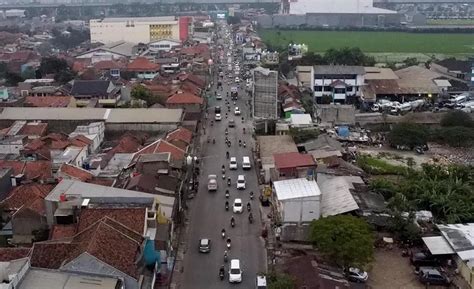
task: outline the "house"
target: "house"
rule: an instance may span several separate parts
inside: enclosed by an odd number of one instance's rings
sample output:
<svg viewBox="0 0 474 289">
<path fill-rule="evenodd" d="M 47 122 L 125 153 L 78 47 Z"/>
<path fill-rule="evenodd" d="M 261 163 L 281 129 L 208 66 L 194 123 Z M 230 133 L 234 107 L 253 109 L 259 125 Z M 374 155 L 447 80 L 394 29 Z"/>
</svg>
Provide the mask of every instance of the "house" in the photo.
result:
<svg viewBox="0 0 474 289">
<path fill-rule="evenodd" d="M 103 80 L 74 80 L 70 94 L 75 97 L 77 101 L 77 105 L 83 105 L 92 99 L 97 99 L 100 104 L 110 104 L 114 105 L 120 100 L 121 96 L 120 91 L 120 87 L 116 87 L 111 81 Z"/>
<path fill-rule="evenodd" d="M 144 253 L 147 242 L 142 235 L 131 230 L 124 225 L 108 217 L 104 217 L 90 225 L 88 228 L 78 233 L 69 239 L 42 242 L 38 242 L 33 245 L 30 261 L 32 267 L 39 268 L 68 271 L 83 273 L 105 274 L 122 279 L 126 288 L 139 289 L 140 280 L 143 276 L 146 262 Z M 151 263 L 156 262 L 156 256 Z"/>
<path fill-rule="evenodd" d="M 56 224 L 70 224 L 74 223 L 74 207 L 81 207 L 85 204 L 94 205 L 95 207 L 106 206 L 127 206 L 131 207 L 136 206 L 148 208 L 149 214 L 153 214 L 159 221 L 162 220 L 166 224 L 173 216 L 173 210 L 175 201 L 175 197 L 144 193 L 136 191 L 110 187 L 73 180 L 63 179 L 45 198 L 46 215 L 49 228 Z"/>
<path fill-rule="evenodd" d="M 13 180 L 12 181 L 14 186 L 19 185 L 24 182 L 28 182 L 35 181 L 44 182 L 49 181 L 53 178 L 52 171 L 52 166 L 50 161 L 41 160 L 39 161 L 32 161 L 10 160 L 0 160 L 0 168 L 10 168 L 13 170 L 12 173 Z"/>
<path fill-rule="evenodd" d="M 258 150 L 258 158 L 261 163 L 261 167 L 262 171 L 261 174 L 265 182 L 265 183 L 269 183 L 271 179 L 271 175 L 275 167 L 274 154 L 290 152 L 298 152 L 298 149 L 291 136 L 287 135 L 280 135 L 276 136 L 257 136 Z"/>
<path fill-rule="evenodd" d="M 273 188 L 275 203 L 281 222 L 281 239 L 284 241 L 297 241 L 295 240 L 307 241 L 309 234 L 309 225 L 312 221 L 320 218 L 321 214 L 321 192 L 316 181 L 303 178 L 297 178 L 273 182 Z"/>
<path fill-rule="evenodd" d="M 163 39 L 155 41 L 149 43 L 148 45 L 148 49 L 152 52 L 166 51 L 167 52 L 173 50 L 173 49 L 181 46 L 181 42 L 177 40 L 171 39 Z"/>
<path fill-rule="evenodd" d="M 107 44 L 94 49 L 89 50 L 79 54 L 74 58 L 79 59 L 89 59 L 93 65 L 94 63 L 106 60 L 118 60 L 124 58 L 128 59 L 137 53 L 138 51 L 137 45 L 134 43 L 122 41 L 118 41 L 113 43 Z"/>
<path fill-rule="evenodd" d="M 331 137 L 327 134 L 321 134 L 315 139 L 299 145 L 303 148 L 303 150 L 309 154 L 311 154 L 316 161 L 319 160 L 334 156 L 338 157 L 342 157 L 342 153 L 343 149 L 341 143 L 334 138 Z"/>
<path fill-rule="evenodd" d="M 182 163 L 185 157 L 186 151 L 171 143 L 165 140 L 160 139 L 150 144 L 136 152 L 133 158 L 136 161 L 141 155 L 148 154 L 166 153 L 170 153 L 171 157 L 171 161 L 175 163 Z"/>
<path fill-rule="evenodd" d="M 191 93 L 187 92 L 179 92 L 169 97 L 166 101 L 166 107 L 169 108 L 181 108 L 187 112 L 199 112 L 201 111 L 204 100 L 200 97 Z"/>
<path fill-rule="evenodd" d="M 94 122 L 87 125 L 77 126 L 75 130 L 68 136 L 72 138 L 78 136 L 84 136 L 92 142 L 90 146 L 90 153 L 95 152 L 98 150 L 104 139 L 105 130 L 105 126 L 104 122 Z"/>
<path fill-rule="evenodd" d="M 317 181 L 322 194 L 321 215 L 325 217 L 348 213 L 359 209 L 359 206 L 352 193 L 355 189 L 355 184 L 364 184 L 364 182 L 360 176 L 333 176 L 328 174 L 318 173 L 317 176 Z"/>
<path fill-rule="evenodd" d="M 23 104 L 26 107 L 76 107 L 76 101 L 74 97 L 72 96 L 43 96 L 39 97 L 31 96 L 27 96 Z"/>
<path fill-rule="evenodd" d="M 137 58 L 127 65 L 127 71 L 132 72 L 136 74 L 137 78 L 142 79 L 149 80 L 153 79 L 157 76 L 158 76 L 160 70 L 160 66 L 157 64 L 153 63 L 145 57 L 137 57 Z"/>
<path fill-rule="evenodd" d="M 119 78 L 121 74 L 120 74 L 126 67 L 126 66 L 123 62 L 119 61 L 111 60 L 103 60 L 93 64 L 93 67 L 96 72 L 104 76 L 109 76 L 115 78 Z"/>
<path fill-rule="evenodd" d="M 186 128 L 180 127 L 173 131 L 169 132 L 167 136 L 166 137 L 166 141 L 167 141 L 182 149 L 186 151 L 189 145 L 191 144 L 193 136 L 192 132 Z"/>
<path fill-rule="evenodd" d="M 162 153 L 140 154 L 136 160 L 136 164 L 135 166 L 136 172 L 140 174 L 149 175 L 168 174 L 171 160 L 171 152 L 164 152 Z"/>
<path fill-rule="evenodd" d="M 58 177 L 62 179 L 69 179 L 78 180 L 84 182 L 91 181 L 94 177 L 94 175 L 88 171 L 80 167 L 75 166 L 67 163 L 63 163 L 59 168 L 57 174 Z"/>
<path fill-rule="evenodd" d="M 282 153 L 274 154 L 275 172 L 274 180 L 280 180 L 296 178 L 315 178 L 316 163 L 313 158 L 311 154 L 305 154 L 297 152 L 288 152 Z"/>
<path fill-rule="evenodd" d="M 296 128 L 300 129 L 303 128 L 307 128 L 314 127 L 314 122 L 313 124 L 312 118 L 310 114 L 291 114 L 290 118 L 289 119 L 289 123 L 291 128 Z"/>
<path fill-rule="evenodd" d="M 473 270 L 474 254 L 474 223 L 466 223 L 464 224 L 437 224 L 436 226 L 442 235 L 438 236 L 422 237 L 423 241 L 432 255 L 437 256 L 452 256 L 457 267 L 459 274 L 464 280 L 468 284 L 469 288 L 474 288 Z"/>
<path fill-rule="evenodd" d="M 30 244 L 37 239 L 41 231 L 46 232 L 47 228 L 44 200 L 45 196 L 53 189 L 53 185 L 39 184 L 28 184 L 15 187 L 7 197 L 0 203 L 7 215 L 6 218 L 12 223 L 12 238 L 11 242 L 15 244 Z"/>
<path fill-rule="evenodd" d="M 2 136 L 0 139 L 0 154 L 10 154 L 19 155 L 21 150 L 23 150 L 24 146 L 27 144 L 28 138 L 27 136 L 23 135 L 17 135 L 15 136 Z"/>
<path fill-rule="evenodd" d="M 317 103 L 323 103 L 323 96 L 326 96 L 330 98 L 331 102 L 342 103 L 354 103 L 356 99 L 360 96 L 360 91 L 365 83 L 365 69 L 361 66 L 326 65 L 315 65 L 311 73 L 313 76 L 311 87 L 314 93 L 314 96 Z"/>
<path fill-rule="evenodd" d="M 174 197 L 179 187 L 180 180 L 172 176 L 166 175 L 155 175 L 139 174 L 131 177 L 126 187 L 127 189 L 132 190 L 153 194 L 166 195 Z"/>
</svg>

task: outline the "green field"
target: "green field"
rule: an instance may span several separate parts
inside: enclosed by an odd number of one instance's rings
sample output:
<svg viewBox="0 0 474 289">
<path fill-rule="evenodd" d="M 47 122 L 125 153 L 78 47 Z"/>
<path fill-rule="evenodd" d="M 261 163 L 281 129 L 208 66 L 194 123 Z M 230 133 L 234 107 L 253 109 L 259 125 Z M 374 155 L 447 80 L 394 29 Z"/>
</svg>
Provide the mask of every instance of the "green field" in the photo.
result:
<svg viewBox="0 0 474 289">
<path fill-rule="evenodd" d="M 417 54 L 431 54 L 454 55 L 463 54 L 465 55 L 474 54 L 474 34 L 464 33 L 448 34 L 450 33 L 416 33 L 394 32 L 374 32 L 352 31 L 302 31 L 269 29 L 270 30 L 262 30 L 258 33 L 263 38 L 264 42 L 273 46 L 286 46 L 290 42 L 307 44 L 310 51 L 319 52 L 323 52 L 330 48 L 353 47 L 358 47 L 367 53 L 380 53 L 385 54 L 389 53 L 402 54 L 412 53 Z"/>
<path fill-rule="evenodd" d="M 465 26 L 463 25 L 469 26 L 474 25 L 474 19 L 428 19 L 427 22 L 428 25 L 446 25 Z"/>
</svg>

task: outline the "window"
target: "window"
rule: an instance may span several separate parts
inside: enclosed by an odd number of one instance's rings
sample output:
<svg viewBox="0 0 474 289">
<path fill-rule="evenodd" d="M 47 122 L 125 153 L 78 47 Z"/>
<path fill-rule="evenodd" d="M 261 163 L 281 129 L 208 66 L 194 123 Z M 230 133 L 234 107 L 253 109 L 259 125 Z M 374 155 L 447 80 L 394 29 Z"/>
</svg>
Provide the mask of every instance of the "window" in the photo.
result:
<svg viewBox="0 0 474 289">
<path fill-rule="evenodd" d="M 353 87 L 352 86 L 348 86 L 346 89 L 347 92 L 352 92 L 353 91 Z"/>
<path fill-rule="evenodd" d="M 315 86 L 314 88 L 314 92 L 315 91 L 321 92 L 323 88 L 322 86 Z"/>
<path fill-rule="evenodd" d="M 332 90 L 331 86 L 324 86 L 324 91 L 328 92 L 332 91 Z"/>
<path fill-rule="evenodd" d="M 345 92 L 345 88 L 336 88 L 334 91 L 334 93 L 339 94 L 345 94 L 346 90 Z"/>
</svg>

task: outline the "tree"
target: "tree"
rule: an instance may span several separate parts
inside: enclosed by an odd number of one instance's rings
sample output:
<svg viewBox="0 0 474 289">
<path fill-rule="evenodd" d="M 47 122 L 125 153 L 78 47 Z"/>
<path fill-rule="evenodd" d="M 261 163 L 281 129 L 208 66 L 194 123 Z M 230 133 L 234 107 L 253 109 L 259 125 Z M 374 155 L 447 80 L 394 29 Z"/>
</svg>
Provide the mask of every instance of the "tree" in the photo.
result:
<svg viewBox="0 0 474 289">
<path fill-rule="evenodd" d="M 334 260 L 337 264 L 346 268 L 352 266 L 362 267 L 370 263 L 373 259 L 373 250 L 374 240 L 373 235 L 367 223 L 363 220 L 354 216 L 344 215 L 338 215 L 312 221 L 311 227 L 310 240 L 320 252 L 332 260 Z"/>
<path fill-rule="evenodd" d="M 19 74 L 11 72 L 7 72 L 5 75 L 6 83 L 7 86 L 17 86 L 19 82 L 25 81 L 24 80 Z"/>
<path fill-rule="evenodd" d="M 411 149 L 417 146 L 422 146 L 426 145 L 428 138 L 428 134 L 425 128 L 420 125 L 412 123 L 401 123 L 395 125 L 389 133 L 388 136 L 388 140 L 391 146 L 395 147 L 399 146 L 402 147 L 407 147 Z"/>
<path fill-rule="evenodd" d="M 48 74 L 55 74 L 61 71 L 68 70 L 69 70 L 69 67 L 67 63 L 64 59 L 60 59 L 56 57 L 43 57 L 41 61 L 40 66 L 40 70 L 43 75 Z"/>
<path fill-rule="evenodd" d="M 21 74 L 21 77 L 25 79 L 35 79 L 36 77 L 36 73 L 35 69 L 31 67 L 27 67 Z"/>
<path fill-rule="evenodd" d="M 474 128 L 461 126 L 450 126 L 448 127 L 444 127 L 437 129 L 432 130 L 430 137 L 431 141 L 442 144 L 445 144 L 454 147 L 470 147 L 474 145 Z"/>
<path fill-rule="evenodd" d="M 283 274 L 272 273 L 267 276 L 268 277 L 267 279 L 269 283 L 268 288 L 271 289 L 292 289 L 295 287 L 295 283 L 292 277 L 288 275 L 284 274 Z"/>
<path fill-rule="evenodd" d="M 74 79 L 75 77 L 75 73 L 72 71 L 68 69 L 69 70 L 63 70 L 56 73 L 54 77 L 55 81 L 60 82 L 58 83 L 64 84 Z"/>
<path fill-rule="evenodd" d="M 133 99 L 137 99 L 145 101 L 147 104 L 149 106 L 154 104 L 154 100 L 151 91 L 142 85 L 137 85 L 135 86 L 134 86 L 131 92 L 131 96 Z"/>
<path fill-rule="evenodd" d="M 411 57 L 409 57 L 404 60 L 403 61 L 405 67 L 415 66 L 419 64 L 419 62 L 417 58 Z"/>
<path fill-rule="evenodd" d="M 460 110 L 455 110 L 448 112 L 441 120 L 441 125 L 445 127 L 461 126 L 466 127 L 474 127 L 474 121 L 469 114 Z"/>
<path fill-rule="evenodd" d="M 309 130 L 304 129 L 290 128 L 289 133 L 292 136 L 295 143 L 303 143 L 313 139 L 317 138 L 320 132 L 316 129 Z"/>
</svg>

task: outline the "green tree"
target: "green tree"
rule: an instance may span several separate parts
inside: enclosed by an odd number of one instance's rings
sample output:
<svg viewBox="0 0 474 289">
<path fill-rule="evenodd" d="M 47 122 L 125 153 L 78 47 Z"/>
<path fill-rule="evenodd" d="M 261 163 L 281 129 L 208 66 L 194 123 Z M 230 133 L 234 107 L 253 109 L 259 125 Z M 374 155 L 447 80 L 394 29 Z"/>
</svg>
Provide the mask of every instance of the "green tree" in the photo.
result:
<svg viewBox="0 0 474 289">
<path fill-rule="evenodd" d="M 291 289 L 295 288 L 295 283 L 292 277 L 288 275 L 284 274 L 283 274 L 272 273 L 267 276 L 268 284 L 268 288 L 271 289 Z"/>
<path fill-rule="evenodd" d="M 70 69 L 67 63 L 64 59 L 60 59 L 56 57 L 43 57 L 41 61 L 40 66 L 40 70 L 43 75 L 48 74 L 55 74 L 62 71 L 66 70 L 70 70 Z"/>
<path fill-rule="evenodd" d="M 468 113 L 458 110 L 453 110 L 444 115 L 440 123 L 442 126 L 449 127 L 463 126 L 464 127 L 474 127 L 474 121 Z"/>
<path fill-rule="evenodd" d="M 292 137 L 295 143 L 303 143 L 313 139 L 317 138 L 320 133 L 320 131 L 316 129 L 310 130 L 302 129 L 290 128 L 289 133 Z"/>
<path fill-rule="evenodd" d="M 445 144 L 454 147 L 470 147 L 474 145 L 474 128 L 467 127 L 461 126 L 452 126 L 448 127 L 444 127 L 437 129 L 433 130 L 430 135 L 431 141 L 442 144 Z"/>
<path fill-rule="evenodd" d="M 27 67 L 21 74 L 21 77 L 25 79 L 35 79 L 36 77 L 36 73 L 35 69 L 31 67 Z"/>
<path fill-rule="evenodd" d="M 68 69 L 69 70 L 63 70 L 56 73 L 54 77 L 55 81 L 56 81 L 59 83 L 64 84 L 74 79 L 75 77 L 75 73 L 72 71 Z"/>
<path fill-rule="evenodd" d="M 373 249 L 374 241 L 373 234 L 367 223 L 363 220 L 359 218 L 347 215 L 338 215 L 312 221 L 310 240 L 319 251 L 339 265 L 344 267 L 355 266 L 362 267 L 370 263 L 373 259 Z"/>
<path fill-rule="evenodd" d="M 17 86 L 18 83 L 24 81 L 24 80 L 19 74 L 11 72 L 7 72 L 5 75 L 6 85 L 9 86 Z"/>
<path fill-rule="evenodd" d="M 405 67 L 415 66 L 419 64 L 419 62 L 417 58 L 411 57 L 409 57 L 404 60 L 403 61 Z"/>
<path fill-rule="evenodd" d="M 394 126 L 388 135 L 388 141 L 390 145 L 395 147 L 398 146 L 405 146 L 411 149 L 417 146 L 422 146 L 426 144 L 428 139 L 428 134 L 426 129 L 422 126 L 417 124 L 411 123 L 402 123 L 394 125 Z"/>
<path fill-rule="evenodd" d="M 152 94 L 151 91 L 142 85 L 138 85 L 134 86 L 131 92 L 131 96 L 132 98 L 142 100 L 146 102 L 148 106 L 150 106 L 154 104 L 154 99 Z"/>
</svg>

